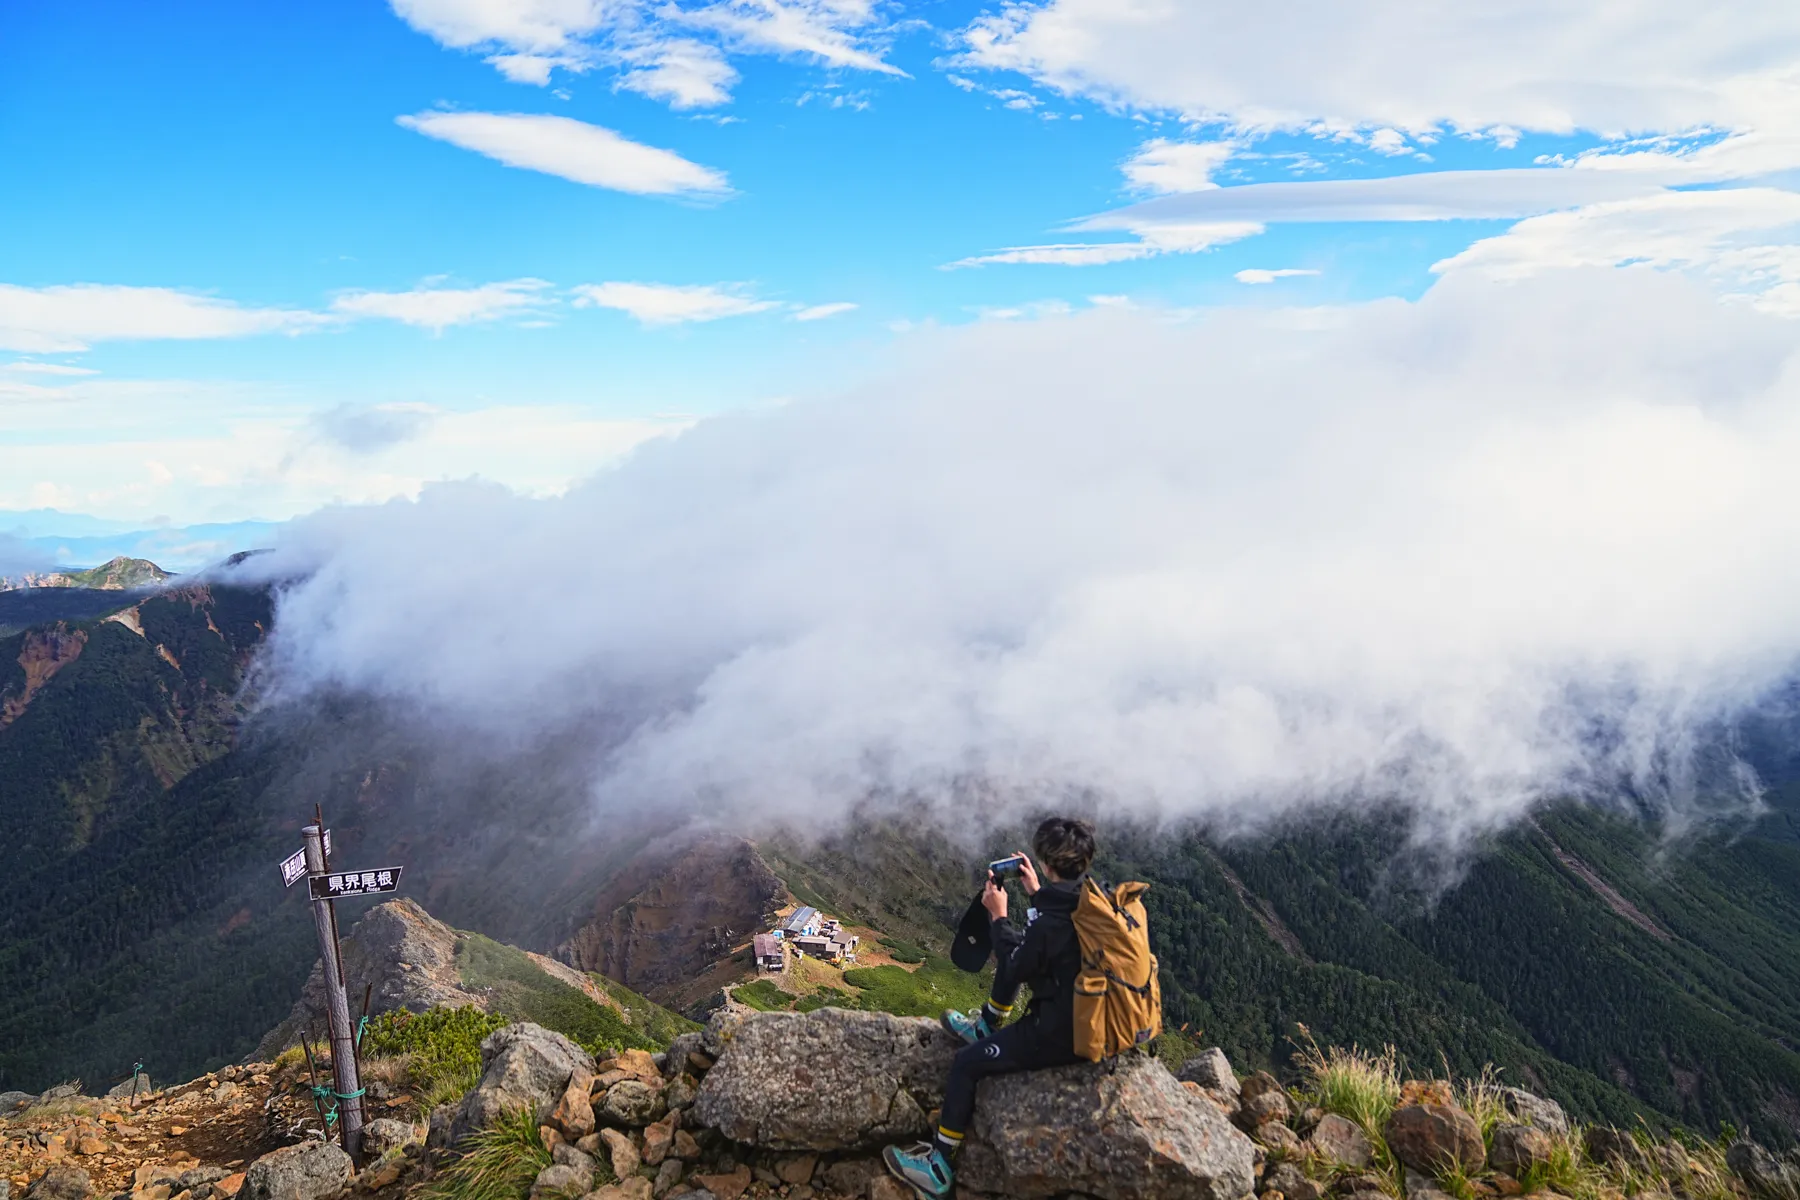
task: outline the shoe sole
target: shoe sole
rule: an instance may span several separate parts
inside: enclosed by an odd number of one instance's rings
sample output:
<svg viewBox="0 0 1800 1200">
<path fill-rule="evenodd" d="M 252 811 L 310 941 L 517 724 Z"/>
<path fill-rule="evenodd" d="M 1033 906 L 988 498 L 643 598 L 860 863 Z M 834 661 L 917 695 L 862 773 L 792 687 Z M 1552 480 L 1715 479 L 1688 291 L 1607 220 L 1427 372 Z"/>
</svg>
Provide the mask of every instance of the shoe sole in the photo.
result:
<svg viewBox="0 0 1800 1200">
<path fill-rule="evenodd" d="M 940 1026 L 950 1033 L 965 1045 L 975 1045 L 980 1039 L 970 1039 L 951 1024 L 946 1016 L 940 1016 Z"/>
</svg>

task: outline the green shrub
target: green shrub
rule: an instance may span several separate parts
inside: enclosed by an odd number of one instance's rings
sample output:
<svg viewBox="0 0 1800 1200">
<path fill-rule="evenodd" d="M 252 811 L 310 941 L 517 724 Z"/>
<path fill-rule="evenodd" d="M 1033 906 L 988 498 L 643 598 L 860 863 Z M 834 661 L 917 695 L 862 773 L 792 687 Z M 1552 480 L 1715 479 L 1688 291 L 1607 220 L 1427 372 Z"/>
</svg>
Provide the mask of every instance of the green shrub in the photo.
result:
<svg viewBox="0 0 1800 1200">
<path fill-rule="evenodd" d="M 794 997 L 766 979 L 759 979 L 749 983 L 740 985 L 732 990 L 733 997 L 743 1003 L 760 1011 L 785 1011 L 794 1005 Z"/>
<path fill-rule="evenodd" d="M 506 1018 L 471 1006 L 432 1009 L 420 1015 L 397 1009 L 372 1018 L 362 1037 L 361 1052 L 365 1058 L 408 1057 L 408 1072 L 420 1092 L 424 1112 L 443 1101 L 459 1097 L 478 1083 L 481 1071 L 480 1044 L 488 1034 L 508 1023 Z"/>
<path fill-rule="evenodd" d="M 701 1025 L 657 1004 L 620 983 L 597 973 L 590 973 L 589 977 L 624 1009 L 630 1020 L 631 1026 L 662 1047 L 683 1033 L 700 1031 Z"/>
<path fill-rule="evenodd" d="M 878 940 L 896 962 L 907 964 L 919 964 L 926 960 L 927 954 L 924 949 L 911 942 L 896 938 L 883 937 Z"/>
<path fill-rule="evenodd" d="M 1306 1078 L 1306 1094 L 1319 1107 L 1355 1121 L 1371 1139 L 1381 1145 L 1383 1126 L 1398 1102 L 1401 1083 L 1397 1052 L 1390 1044 L 1379 1055 L 1353 1046 L 1348 1049 L 1334 1047 L 1322 1050 L 1302 1025 L 1301 1030 L 1306 1042 L 1293 1059 Z"/>
<path fill-rule="evenodd" d="M 850 994 L 836 988 L 824 987 L 801 998 L 793 1006 L 795 1012 L 806 1013 L 828 1006 L 847 1008 L 859 1007 L 854 1001 Z"/>
</svg>

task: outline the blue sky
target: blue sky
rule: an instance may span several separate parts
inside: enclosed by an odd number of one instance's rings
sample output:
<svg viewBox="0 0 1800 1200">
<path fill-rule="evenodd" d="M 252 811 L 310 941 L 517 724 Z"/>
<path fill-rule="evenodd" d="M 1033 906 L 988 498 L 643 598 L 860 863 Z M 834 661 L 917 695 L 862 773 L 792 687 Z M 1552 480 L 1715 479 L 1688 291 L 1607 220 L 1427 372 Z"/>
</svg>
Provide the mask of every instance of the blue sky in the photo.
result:
<svg viewBox="0 0 1800 1200">
<path fill-rule="evenodd" d="M 135 523 L 283 519 L 330 502 L 410 495 L 429 479 L 479 477 L 551 493 L 643 441 L 715 412 L 829 391 L 892 359 L 922 330 L 1128 304 L 1183 320 L 1244 304 L 1331 308 L 1424 293 L 1451 270 L 1511 279 L 1570 265 L 1682 270 L 1769 311 L 1800 314 L 1800 257 L 1795 251 L 1800 18 L 1776 5 L 1735 4 L 1691 25 L 1676 4 L 1546 14 L 1524 3 L 1485 6 L 1486 23 L 1374 3 L 1355 13 L 1293 0 L 1256 15 L 1209 3 L 882 4 L 866 0 L 731 0 L 673 5 L 582 0 L 407 0 L 286 6 L 16 1 L 0 17 L 0 511 L 51 507 Z M 1325 191 L 1319 185 L 1403 178 L 1387 192 Z"/>
</svg>

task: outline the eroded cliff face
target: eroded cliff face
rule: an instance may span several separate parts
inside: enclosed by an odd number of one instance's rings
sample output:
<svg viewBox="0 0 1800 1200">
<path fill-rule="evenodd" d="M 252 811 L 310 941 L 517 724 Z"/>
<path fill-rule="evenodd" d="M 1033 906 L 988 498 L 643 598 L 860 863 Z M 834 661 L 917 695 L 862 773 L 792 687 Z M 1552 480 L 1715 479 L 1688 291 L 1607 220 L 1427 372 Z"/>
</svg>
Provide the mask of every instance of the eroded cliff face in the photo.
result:
<svg viewBox="0 0 1800 1200">
<path fill-rule="evenodd" d="M 785 886 L 749 842 L 732 839 L 707 839 L 643 861 L 624 873 L 596 897 L 590 920 L 559 948 L 559 957 L 581 969 L 598 971 L 660 1001 L 707 972 L 708 968 L 765 925 L 787 895 Z"/>
<path fill-rule="evenodd" d="M 37 694 L 62 668 L 78 658 L 89 637 L 85 630 L 70 630 L 64 621 L 44 628 L 31 630 L 19 636 L 16 660 L 21 673 L 14 676 L 10 685 L 0 686 L 0 728 L 4 728 L 19 717 Z"/>
</svg>

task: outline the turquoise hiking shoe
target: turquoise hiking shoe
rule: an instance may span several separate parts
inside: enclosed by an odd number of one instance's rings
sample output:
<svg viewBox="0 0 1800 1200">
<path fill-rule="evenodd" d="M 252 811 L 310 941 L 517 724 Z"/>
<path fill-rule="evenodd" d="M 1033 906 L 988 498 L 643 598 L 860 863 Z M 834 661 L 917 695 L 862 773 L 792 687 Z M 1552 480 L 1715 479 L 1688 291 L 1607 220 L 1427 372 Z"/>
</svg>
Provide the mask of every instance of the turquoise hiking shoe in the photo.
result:
<svg viewBox="0 0 1800 1200">
<path fill-rule="evenodd" d="M 883 1161 L 892 1175 L 912 1188 L 921 1200 L 947 1200 L 952 1194 L 954 1176 L 950 1163 L 939 1148 L 927 1141 L 905 1148 L 890 1146 L 883 1149 Z"/>
<path fill-rule="evenodd" d="M 960 1038 L 967 1044 L 973 1044 L 993 1034 L 996 1030 L 988 1022 L 985 1008 L 971 1015 L 955 1010 L 947 1010 L 942 1014 L 941 1023 L 947 1030 Z"/>
</svg>

